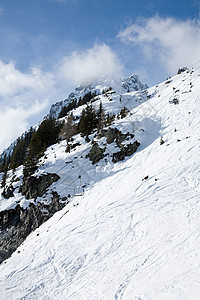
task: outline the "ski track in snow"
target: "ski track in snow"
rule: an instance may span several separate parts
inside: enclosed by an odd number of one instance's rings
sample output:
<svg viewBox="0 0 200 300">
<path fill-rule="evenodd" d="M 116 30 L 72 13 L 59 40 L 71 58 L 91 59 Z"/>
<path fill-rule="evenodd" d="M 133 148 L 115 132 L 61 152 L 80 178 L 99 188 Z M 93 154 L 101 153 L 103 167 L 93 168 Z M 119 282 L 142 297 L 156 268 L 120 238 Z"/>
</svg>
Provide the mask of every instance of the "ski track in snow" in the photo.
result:
<svg viewBox="0 0 200 300">
<path fill-rule="evenodd" d="M 154 119 L 149 111 L 149 117 L 153 119 L 149 123 L 150 129 L 154 128 L 155 132 L 148 131 L 149 137 L 133 156 L 118 164 L 113 165 L 113 170 L 99 180 L 79 198 L 74 200 L 34 232 L 30 234 L 26 240 L 10 258 L 0 266 L 0 287 L 2 300 L 13 299 L 39 299 L 106 300 L 110 299 L 119 300 L 200 300 L 200 229 L 199 224 L 200 216 L 199 201 L 200 183 L 199 134 L 200 130 L 199 119 L 200 114 L 199 95 L 199 80 L 194 73 L 195 84 L 191 94 L 184 94 L 184 101 L 178 105 L 169 104 L 166 96 L 170 89 L 163 84 L 157 87 L 157 93 L 150 101 L 153 107 L 155 103 L 161 107 Z M 158 102 L 157 94 L 161 93 L 165 104 Z M 160 145 L 159 135 L 162 135 L 165 143 Z M 185 75 L 178 76 L 177 86 Z M 139 104 L 134 111 L 140 113 Z"/>
</svg>

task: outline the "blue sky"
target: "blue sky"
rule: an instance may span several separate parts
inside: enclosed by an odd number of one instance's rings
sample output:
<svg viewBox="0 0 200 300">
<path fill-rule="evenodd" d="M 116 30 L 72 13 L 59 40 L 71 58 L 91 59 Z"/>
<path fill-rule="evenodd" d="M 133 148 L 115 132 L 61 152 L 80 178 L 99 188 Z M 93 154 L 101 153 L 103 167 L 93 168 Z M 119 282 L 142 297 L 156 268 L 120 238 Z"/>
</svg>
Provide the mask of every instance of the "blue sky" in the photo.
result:
<svg viewBox="0 0 200 300">
<path fill-rule="evenodd" d="M 61 56 L 69 55 L 73 50 L 80 51 L 93 47 L 94 43 L 104 43 L 110 46 L 119 56 L 125 66 L 125 72 L 128 74 L 134 72 L 136 62 L 143 60 L 143 55 L 138 53 L 138 49 L 127 45 L 125 50 L 117 37 L 118 33 L 139 18 L 151 18 L 157 14 L 161 17 L 173 17 L 181 20 L 194 19 L 199 19 L 199 11 L 200 1 L 190 1 L 186 0 L 178 1 L 174 1 L 118 0 L 114 1 L 104 0 L 0 0 L 1 11 L 0 18 L 0 30 L 1 42 L 0 59 L 5 62 L 14 61 L 18 69 L 26 70 L 31 66 L 41 66 L 45 68 L 59 60 Z M 147 78 L 150 84 L 155 82 L 152 78 Z"/>
<path fill-rule="evenodd" d="M 155 84 L 176 73 L 178 68 L 184 66 L 192 67 L 199 59 L 200 47 L 200 25 L 199 20 L 200 0 L 165 1 L 125 0 L 0 0 L 0 124 L 0 151 L 25 130 L 39 120 L 47 113 L 51 104 L 66 98 L 71 89 L 83 80 L 98 76 L 104 72 L 106 76 L 128 76 L 136 72 L 143 82 L 149 85 Z"/>
</svg>

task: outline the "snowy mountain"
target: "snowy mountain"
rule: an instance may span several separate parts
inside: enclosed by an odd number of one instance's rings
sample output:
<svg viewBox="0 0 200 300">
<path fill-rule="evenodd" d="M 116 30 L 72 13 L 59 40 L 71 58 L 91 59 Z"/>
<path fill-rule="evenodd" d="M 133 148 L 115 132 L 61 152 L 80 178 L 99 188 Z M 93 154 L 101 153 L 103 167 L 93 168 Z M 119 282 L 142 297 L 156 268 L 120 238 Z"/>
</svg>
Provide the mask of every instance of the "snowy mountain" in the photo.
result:
<svg viewBox="0 0 200 300">
<path fill-rule="evenodd" d="M 112 86 L 114 89 L 118 94 L 125 93 L 129 91 L 141 91 L 146 89 L 149 87 L 145 84 L 142 84 L 140 80 L 138 75 L 134 74 L 133 74 L 127 78 L 122 78 L 122 80 L 115 80 L 117 79 L 109 80 L 104 79 L 106 78 L 102 78 L 99 81 L 95 80 L 80 85 L 72 92 L 68 95 L 67 99 L 57 102 L 51 106 L 48 116 L 50 116 L 54 118 L 58 118 L 60 113 L 62 109 L 74 100 L 77 100 L 85 95 L 89 92 L 93 92 L 92 93 L 97 95 L 102 94 L 102 92 L 108 89 Z M 0 154 L 0 160 L 3 159 L 4 155 L 7 155 L 12 154 L 15 145 L 16 145 L 17 141 L 16 139 L 4 152 Z M 36 124 L 33 128 L 37 128 L 40 125 Z"/>
<path fill-rule="evenodd" d="M 106 114 L 111 112 L 116 115 L 111 125 L 98 132 L 94 131 L 87 139 L 79 134 L 75 135 L 70 143 L 64 140 L 49 147 L 40 159 L 37 170 L 33 176 L 36 183 L 42 177 L 54 174 L 60 177 L 51 182 L 44 194 L 35 198 L 24 197 L 19 189 L 23 179 L 22 166 L 16 169 L 15 173 L 8 171 L 7 186 L 13 185 L 13 196 L 7 199 L 0 197 L 0 213 L 14 209 L 17 204 L 24 208 L 19 213 L 24 213 L 31 203 L 49 209 L 53 194 L 57 193 L 64 208 L 56 213 L 28 236 L 18 249 L 0 265 L 0 281 L 1 299 L 147 299 L 200 299 L 200 243 L 199 224 L 200 214 L 199 203 L 200 181 L 199 173 L 200 167 L 200 124 L 199 120 L 200 112 L 200 69 L 191 69 L 179 74 L 162 83 L 150 88 L 130 88 L 132 76 L 121 85 L 118 90 L 113 87 L 109 90 L 102 87 L 91 89 L 97 91 L 92 102 L 97 110 L 101 102 Z M 86 104 L 73 108 L 73 117 L 77 120 Z M 57 117 L 64 103 L 55 106 L 53 112 Z M 76 95 L 83 96 L 84 88 L 80 87 Z M 125 116 L 120 112 L 126 107 Z M 0 218 L 0 224 L 5 221 Z M 7 228 L 6 235 L 11 229 Z"/>
<path fill-rule="evenodd" d="M 102 93 L 102 91 L 112 86 L 117 93 L 124 93 L 128 91 L 140 91 L 145 89 L 149 87 L 145 84 L 146 85 L 142 84 L 139 78 L 136 74 L 132 74 L 131 76 L 127 78 L 123 78 L 122 81 L 114 79 L 112 80 L 106 80 L 105 78 L 101 78 L 101 80 L 97 81 L 98 80 L 94 80 L 91 82 L 87 82 L 77 87 L 73 92 L 69 94 L 68 98 L 63 101 L 57 102 L 51 106 L 49 115 L 53 117 L 58 117 L 63 107 L 69 104 L 69 103 L 74 100 L 78 100 L 81 96 L 82 97 L 86 94 L 91 91 L 97 95 Z"/>
</svg>

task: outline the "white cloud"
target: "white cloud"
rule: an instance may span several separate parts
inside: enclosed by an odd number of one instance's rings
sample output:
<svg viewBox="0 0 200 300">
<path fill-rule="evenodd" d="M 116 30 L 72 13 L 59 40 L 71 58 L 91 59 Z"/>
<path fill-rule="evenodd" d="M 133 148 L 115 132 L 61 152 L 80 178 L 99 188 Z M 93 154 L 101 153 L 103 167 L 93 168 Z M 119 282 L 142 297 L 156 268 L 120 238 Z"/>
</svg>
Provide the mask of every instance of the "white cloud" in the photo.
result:
<svg viewBox="0 0 200 300">
<path fill-rule="evenodd" d="M 163 68 L 172 75 L 176 72 L 179 67 L 185 66 L 190 67 L 199 61 L 200 45 L 200 22 L 195 20 L 188 20 L 184 21 L 171 18 L 163 18 L 156 16 L 149 19 L 143 19 L 129 26 L 117 36 L 120 37 L 121 41 L 131 43 L 135 46 L 141 46 L 142 49 L 147 60 L 152 61 L 157 65 L 161 63 Z"/>
<path fill-rule="evenodd" d="M 53 78 L 51 74 L 44 74 L 37 68 L 32 68 L 29 73 L 25 73 L 21 72 L 17 69 L 16 68 L 13 62 L 11 62 L 7 64 L 4 64 L 1 60 L 0 63 L 0 97 L 6 98 L 6 97 L 15 95 L 17 94 L 26 92 L 28 90 L 40 91 L 45 89 L 45 85 L 51 81 L 52 82 L 53 82 Z"/>
<path fill-rule="evenodd" d="M 30 126 L 28 122 L 36 117 L 38 122 L 37 116 L 47 108 L 49 102 L 47 98 L 50 90 L 54 90 L 54 77 L 49 73 L 44 73 L 37 68 L 32 68 L 29 73 L 23 73 L 16 68 L 13 62 L 6 64 L 0 61 L 0 153 L 15 139 L 25 131 Z"/>
<path fill-rule="evenodd" d="M 8 146 L 19 136 L 24 132 L 26 131 L 28 127 L 28 123 L 27 119 L 41 112 L 47 106 L 48 102 L 46 101 L 40 103 L 36 100 L 34 104 L 27 108 L 25 108 L 22 106 L 17 108 L 11 107 L 6 107 L 2 110 L 0 112 L 0 153 Z"/>
<path fill-rule="evenodd" d="M 92 48 L 80 53 L 75 52 L 71 55 L 60 60 L 60 62 L 48 72 L 44 72 L 39 68 L 32 68 L 27 72 L 23 72 L 18 69 L 13 62 L 7 63 L 0 61 L 0 153 L 15 139 L 31 126 L 38 122 L 49 112 L 50 104 L 66 99 L 71 90 L 74 85 L 82 83 L 83 81 L 93 79 L 102 76 L 111 77 L 120 75 L 122 68 L 115 53 L 114 54 L 108 45 L 96 45 Z"/>
<path fill-rule="evenodd" d="M 108 45 L 103 44 L 101 45 L 94 45 L 94 47 L 85 51 L 79 53 L 75 52 L 70 56 L 64 58 L 60 67 L 60 71 L 63 75 L 65 79 L 70 81 L 74 84 L 80 84 L 81 82 L 102 77 L 110 78 L 117 77 L 121 76 L 122 70 L 122 66 L 117 57 L 117 56 L 111 49 Z"/>
</svg>

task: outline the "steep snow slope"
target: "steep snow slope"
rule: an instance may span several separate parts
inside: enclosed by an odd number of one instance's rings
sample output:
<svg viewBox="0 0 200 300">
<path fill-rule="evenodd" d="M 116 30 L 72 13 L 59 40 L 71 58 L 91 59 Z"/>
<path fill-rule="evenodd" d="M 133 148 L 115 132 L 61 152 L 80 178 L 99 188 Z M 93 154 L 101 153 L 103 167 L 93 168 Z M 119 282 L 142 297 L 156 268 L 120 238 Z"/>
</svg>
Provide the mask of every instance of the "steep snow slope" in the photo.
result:
<svg viewBox="0 0 200 300">
<path fill-rule="evenodd" d="M 66 153 L 67 141 L 65 140 L 48 148 L 43 157 L 40 161 L 38 170 L 35 176 L 39 176 L 47 173 L 56 173 L 62 178 L 57 184 L 53 184 L 43 197 L 38 197 L 36 202 L 43 202 L 48 205 L 52 198 L 52 190 L 57 191 L 61 197 L 73 194 L 76 189 L 80 184 L 79 175 L 82 176 L 81 184 L 85 186 L 91 185 L 95 182 L 105 177 L 112 172 L 112 154 L 120 150 L 114 142 L 108 145 L 105 137 L 100 138 L 95 137 L 96 133 L 90 135 L 90 143 L 84 141 L 86 140 L 78 135 L 74 136 L 74 144 L 81 144 L 74 148 L 70 153 Z M 76 99 L 90 91 L 97 94 L 94 100 L 93 104 L 98 112 L 100 102 L 102 103 L 105 113 L 118 115 L 125 105 L 131 111 L 136 107 L 147 100 L 148 93 L 142 90 L 143 86 L 136 75 L 132 75 L 113 89 L 109 91 L 109 85 L 105 86 L 106 82 L 101 83 L 95 82 L 77 88 Z M 15 173 L 9 170 L 6 184 L 7 188 L 11 185 L 15 196 L 5 200 L 2 194 L 3 190 L 0 186 L 0 211 L 8 209 L 15 208 L 17 204 L 25 208 L 29 206 L 30 202 L 35 202 L 34 199 L 27 201 L 23 195 L 19 192 L 19 188 L 22 183 L 23 176 L 22 171 L 22 167 L 19 167 Z M 128 118 L 120 119 L 116 119 L 111 128 L 117 128 L 125 133 L 129 132 L 133 133 L 134 127 L 139 127 L 141 119 L 137 120 L 129 111 Z M 91 165 L 91 161 L 86 157 L 91 149 L 94 139 L 102 149 L 106 147 L 105 155 L 109 155 L 105 159 L 101 160 L 97 165 Z M 142 139 L 147 133 L 143 131 L 136 131 L 135 137 L 123 142 L 124 145 L 135 141 L 138 139 Z M 83 109 L 87 105 L 82 105 L 72 110 L 74 117 L 79 118 Z M 58 113 L 59 109 L 54 112 Z M 127 93 L 127 90 L 132 91 Z M 156 134 L 159 134 L 158 129 Z M 145 124 L 143 128 L 145 129 Z"/>
<path fill-rule="evenodd" d="M 200 73 L 198 69 L 175 77 L 168 83 L 163 83 L 148 90 L 149 100 L 132 108 L 131 115 L 118 124 L 119 128 L 130 130 L 133 119 L 137 139 L 141 142 L 141 146 L 133 156 L 120 163 L 95 166 L 86 173 L 86 167 L 82 170 L 97 182 L 87 189 L 84 196 L 74 198 L 72 202 L 29 236 L 26 240 L 10 258 L 0 266 L 0 281 L 1 299 L 154 299 L 200 299 L 200 228 L 199 224 L 200 214 L 199 203 L 200 181 L 199 173 L 200 167 L 200 140 L 199 136 L 200 128 L 199 122 L 200 108 Z M 48 150 L 49 168 L 55 167 L 53 157 L 59 164 L 65 151 L 61 151 L 62 145 L 58 145 Z M 180 103 L 176 105 L 168 103 L 174 87 L 180 97 Z M 56 189 L 61 192 L 68 183 L 64 182 Z M 165 143 L 160 145 L 160 136 Z M 55 154 L 60 155 L 58 160 Z"/>
</svg>

